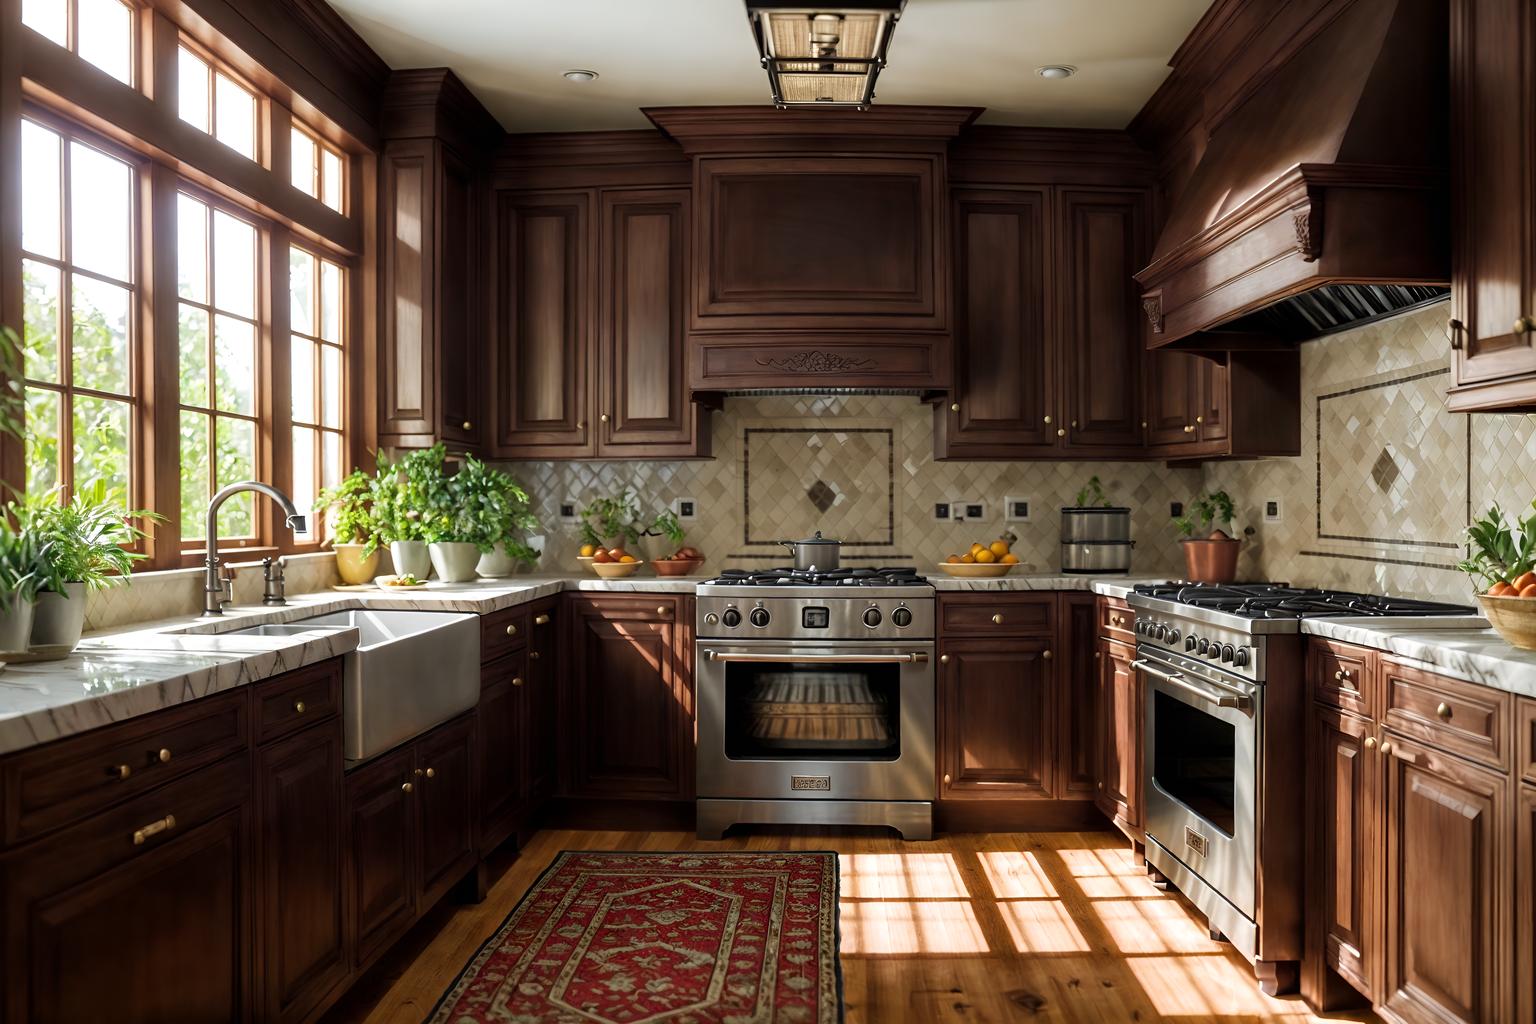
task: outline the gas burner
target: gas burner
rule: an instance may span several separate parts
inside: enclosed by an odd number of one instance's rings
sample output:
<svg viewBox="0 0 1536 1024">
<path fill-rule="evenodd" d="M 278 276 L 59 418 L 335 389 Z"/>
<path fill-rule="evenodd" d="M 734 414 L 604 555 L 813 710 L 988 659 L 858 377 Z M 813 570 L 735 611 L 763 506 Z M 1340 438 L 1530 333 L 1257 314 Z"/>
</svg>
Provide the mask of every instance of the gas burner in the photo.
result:
<svg viewBox="0 0 1536 1024">
<path fill-rule="evenodd" d="M 1474 608 L 1449 604 L 1315 588 L 1299 588 L 1272 583 L 1219 584 L 1170 583 L 1136 585 L 1136 594 L 1251 619 L 1293 619 L 1335 617 L 1455 616 L 1477 614 Z"/>
<path fill-rule="evenodd" d="M 719 576 L 707 581 L 702 585 L 760 587 L 890 587 L 927 585 L 928 581 L 909 566 L 885 568 L 857 568 L 823 571 L 812 571 L 778 568 L 763 570 L 723 570 Z"/>
</svg>

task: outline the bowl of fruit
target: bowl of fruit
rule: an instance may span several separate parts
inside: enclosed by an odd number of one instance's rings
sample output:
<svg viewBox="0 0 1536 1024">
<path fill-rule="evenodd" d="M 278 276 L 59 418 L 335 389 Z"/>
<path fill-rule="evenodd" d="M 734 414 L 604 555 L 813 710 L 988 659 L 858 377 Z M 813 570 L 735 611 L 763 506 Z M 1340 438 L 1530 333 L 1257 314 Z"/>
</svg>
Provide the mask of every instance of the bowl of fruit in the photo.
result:
<svg viewBox="0 0 1536 1024">
<path fill-rule="evenodd" d="M 1491 627 L 1512 646 L 1526 650 L 1536 650 L 1536 502 L 1533 502 L 1533 512 L 1517 523 L 1507 520 L 1496 504 L 1467 530 L 1469 556 L 1457 566 L 1482 583 L 1484 588 L 1478 595 L 1478 602 Z"/>
<path fill-rule="evenodd" d="M 651 564 L 657 576 L 684 576 L 691 575 L 706 560 L 700 551 L 690 546 L 684 546 L 668 557 L 654 559 Z"/>
<path fill-rule="evenodd" d="M 632 575 L 644 564 L 642 560 L 618 547 L 606 549 L 600 548 L 595 550 L 589 566 L 600 578 L 609 579 L 623 578 Z"/>
<path fill-rule="evenodd" d="M 969 578 L 993 578 L 1005 576 L 1019 564 L 1019 559 L 1011 553 L 1009 541 L 999 539 L 988 545 L 973 543 L 965 554 L 952 554 L 937 565 L 939 569 L 952 577 Z"/>
</svg>

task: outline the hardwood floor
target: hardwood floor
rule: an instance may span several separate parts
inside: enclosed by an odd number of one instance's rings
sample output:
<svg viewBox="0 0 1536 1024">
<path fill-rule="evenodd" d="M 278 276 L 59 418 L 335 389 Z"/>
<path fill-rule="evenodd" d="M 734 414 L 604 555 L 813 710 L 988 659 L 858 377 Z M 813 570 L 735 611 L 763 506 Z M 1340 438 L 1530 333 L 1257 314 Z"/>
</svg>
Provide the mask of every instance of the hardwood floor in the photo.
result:
<svg viewBox="0 0 1536 1024">
<path fill-rule="evenodd" d="M 836 849 L 841 865 L 841 931 L 847 1024 L 905 1024 L 909 1022 L 1114 1021 L 1318 1021 L 1298 998 L 1272 999 L 1259 992 L 1248 965 L 1226 944 L 1209 940 L 1203 920 L 1182 897 L 1156 890 L 1119 835 L 1107 832 L 955 835 L 917 844 L 862 832 L 748 834 L 716 843 L 698 841 L 691 832 L 550 831 L 539 832 L 517 858 L 504 853 L 492 870 L 504 870 L 481 905 L 444 904 L 426 918 L 329 1013 L 323 1024 L 417 1024 L 555 855 L 563 849 Z M 1374 1020 L 1369 1015 L 1325 1019 Z"/>
</svg>

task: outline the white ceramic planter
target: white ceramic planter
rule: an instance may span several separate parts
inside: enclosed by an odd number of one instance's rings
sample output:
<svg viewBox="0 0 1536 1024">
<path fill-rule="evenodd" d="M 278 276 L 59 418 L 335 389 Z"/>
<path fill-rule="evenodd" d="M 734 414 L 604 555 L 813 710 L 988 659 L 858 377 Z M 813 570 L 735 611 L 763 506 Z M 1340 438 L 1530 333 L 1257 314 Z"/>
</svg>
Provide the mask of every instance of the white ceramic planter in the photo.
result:
<svg viewBox="0 0 1536 1024">
<path fill-rule="evenodd" d="M 460 542 L 434 542 L 428 545 L 430 562 L 440 581 L 453 583 L 470 581 L 476 579 L 476 567 L 481 555 L 478 547 L 472 543 Z"/>
<path fill-rule="evenodd" d="M 481 554 L 475 570 L 479 576 L 489 578 L 503 578 L 513 575 L 517 567 L 517 560 L 506 554 L 504 544 L 498 542 L 492 552 Z"/>
<path fill-rule="evenodd" d="M 67 583 L 65 595 L 49 592 L 39 594 L 35 605 L 31 633 L 31 644 L 35 647 L 66 647 L 71 651 L 78 645 L 83 631 L 87 600 L 83 582 Z"/>
<path fill-rule="evenodd" d="M 338 574 L 345 585 L 369 584 L 376 576 L 382 552 L 377 549 L 370 555 L 364 554 L 365 545 L 357 543 L 343 543 L 334 545 Z"/>
<path fill-rule="evenodd" d="M 394 573 L 398 575 L 412 575 L 424 581 L 429 575 L 432 567 L 427 544 L 421 541 L 392 541 L 389 546 Z"/>
<path fill-rule="evenodd" d="M 35 607 L 32 602 L 16 600 L 13 596 L 9 609 L 0 610 L 0 661 L 4 660 L 6 654 L 26 652 L 29 648 Z"/>
</svg>

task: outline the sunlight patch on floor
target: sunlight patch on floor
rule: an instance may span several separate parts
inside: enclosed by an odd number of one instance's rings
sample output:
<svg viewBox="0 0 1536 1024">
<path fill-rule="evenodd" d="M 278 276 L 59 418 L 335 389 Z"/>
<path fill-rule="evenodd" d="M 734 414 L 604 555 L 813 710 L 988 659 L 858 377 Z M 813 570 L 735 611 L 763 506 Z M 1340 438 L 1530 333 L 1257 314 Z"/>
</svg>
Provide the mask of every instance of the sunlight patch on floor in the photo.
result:
<svg viewBox="0 0 1536 1024">
<path fill-rule="evenodd" d="M 841 952 L 846 955 L 981 954 L 989 952 L 989 947 L 971 904 L 966 901 L 907 902 L 903 901 L 845 902 L 840 904 Z"/>
<path fill-rule="evenodd" d="M 1020 953 L 1056 953 L 1089 952 L 1090 946 L 1064 903 L 1058 900 L 1024 900 L 998 903 L 997 907 L 1003 918 L 1015 947 Z"/>
<path fill-rule="evenodd" d="M 844 854 L 839 857 L 841 896 L 854 899 L 944 899 L 967 898 L 969 893 L 953 856 L 946 853 Z"/>
<path fill-rule="evenodd" d="M 1174 953 L 1214 953 L 1222 951 L 1223 946 L 1209 937 L 1204 925 L 1196 921 L 1172 898 L 1158 901 L 1138 900 L 1099 900 L 1091 904 L 1101 924 L 1120 953 L 1132 955 Z"/>
<path fill-rule="evenodd" d="M 1132 958 L 1126 962 L 1159 1014 L 1166 1017 L 1211 1017 L 1224 1018 L 1238 1016 L 1271 1017 L 1293 1011 L 1295 1016 L 1307 1018 L 1305 1005 L 1298 1002 L 1292 1008 L 1285 1001 L 1266 999 L 1251 974 L 1246 974 L 1224 955 Z"/>
<path fill-rule="evenodd" d="M 1145 876 L 1145 869 L 1137 864 L 1131 851 L 1112 848 L 1102 849 L 1063 849 L 1056 852 L 1074 878 L 1128 876 Z"/>
<path fill-rule="evenodd" d="M 1046 875 L 1034 853 L 1022 851 L 994 851 L 980 853 L 982 867 L 996 899 L 1026 899 L 1055 898 L 1059 895 L 1054 885 Z"/>
</svg>

